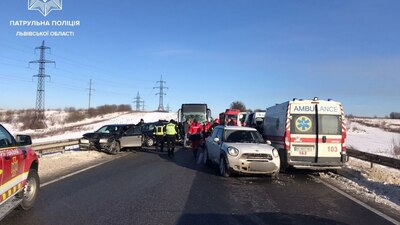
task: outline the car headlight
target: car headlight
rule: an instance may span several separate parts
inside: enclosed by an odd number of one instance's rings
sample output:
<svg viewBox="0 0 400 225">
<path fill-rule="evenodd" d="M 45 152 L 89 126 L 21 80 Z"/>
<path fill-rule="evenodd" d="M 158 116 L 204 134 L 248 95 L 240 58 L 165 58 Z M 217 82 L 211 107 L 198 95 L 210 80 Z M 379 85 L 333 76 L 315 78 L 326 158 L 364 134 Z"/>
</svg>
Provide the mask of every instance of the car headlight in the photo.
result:
<svg viewBox="0 0 400 225">
<path fill-rule="evenodd" d="M 275 158 L 279 157 L 279 155 L 278 150 L 274 148 L 272 151 L 272 153 Z"/>
<path fill-rule="evenodd" d="M 237 148 L 233 147 L 228 147 L 227 150 L 228 154 L 233 156 L 237 156 L 239 154 L 239 150 Z"/>
<path fill-rule="evenodd" d="M 89 140 L 87 139 L 80 139 L 80 143 L 85 144 L 89 144 Z"/>
<path fill-rule="evenodd" d="M 104 138 L 103 138 L 99 140 L 99 143 L 108 143 L 108 139 Z"/>
</svg>

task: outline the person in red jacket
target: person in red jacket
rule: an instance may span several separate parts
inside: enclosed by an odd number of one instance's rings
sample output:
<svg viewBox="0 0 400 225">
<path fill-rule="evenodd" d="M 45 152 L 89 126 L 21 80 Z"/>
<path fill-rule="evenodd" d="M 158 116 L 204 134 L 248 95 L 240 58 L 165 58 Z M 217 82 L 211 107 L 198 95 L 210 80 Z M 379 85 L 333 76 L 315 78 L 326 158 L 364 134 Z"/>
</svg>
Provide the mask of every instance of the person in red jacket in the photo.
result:
<svg viewBox="0 0 400 225">
<path fill-rule="evenodd" d="M 211 128 L 212 124 L 208 121 L 206 121 L 205 123 L 204 121 L 203 128 L 203 144 L 205 141 L 205 139 L 211 135 Z"/>
<path fill-rule="evenodd" d="M 202 133 L 203 129 L 202 124 L 197 121 L 197 119 L 195 119 L 192 123 L 189 128 L 190 139 L 192 143 L 192 147 L 194 156 L 196 159 L 197 155 L 197 149 L 199 145 L 202 138 Z"/>
</svg>

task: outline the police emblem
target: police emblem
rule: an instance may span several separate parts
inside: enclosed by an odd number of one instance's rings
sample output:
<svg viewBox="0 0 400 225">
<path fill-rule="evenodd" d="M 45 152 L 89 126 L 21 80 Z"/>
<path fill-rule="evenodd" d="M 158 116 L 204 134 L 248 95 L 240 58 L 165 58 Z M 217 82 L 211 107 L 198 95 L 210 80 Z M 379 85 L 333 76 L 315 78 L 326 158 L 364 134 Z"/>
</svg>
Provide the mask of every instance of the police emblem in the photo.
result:
<svg viewBox="0 0 400 225">
<path fill-rule="evenodd" d="M 47 16 L 51 11 L 56 10 L 62 10 L 62 0 L 28 0 L 28 10 L 36 10 L 40 12 L 43 16 Z"/>
</svg>

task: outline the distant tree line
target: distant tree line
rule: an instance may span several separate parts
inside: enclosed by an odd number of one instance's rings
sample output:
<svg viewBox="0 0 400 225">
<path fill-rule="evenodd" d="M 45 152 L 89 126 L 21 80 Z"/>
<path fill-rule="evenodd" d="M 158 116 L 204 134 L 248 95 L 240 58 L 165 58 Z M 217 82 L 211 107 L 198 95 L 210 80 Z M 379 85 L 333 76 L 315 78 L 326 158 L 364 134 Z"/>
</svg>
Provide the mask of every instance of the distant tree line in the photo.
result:
<svg viewBox="0 0 400 225">
<path fill-rule="evenodd" d="M 32 109 L 14 110 L 0 111 L 0 122 L 3 123 L 15 124 L 17 126 L 21 129 L 41 129 L 46 127 L 45 123 L 47 123 L 47 126 L 52 126 L 57 122 L 62 124 L 66 123 L 70 123 L 80 121 L 89 118 L 117 112 L 127 112 L 132 111 L 131 105 L 126 104 L 119 105 L 105 105 L 99 106 L 95 108 L 91 108 L 89 111 L 84 109 L 77 109 L 73 107 L 67 107 L 63 110 L 68 113 L 65 118 L 61 121 L 54 121 L 54 118 L 51 117 L 47 118 L 47 121 L 43 121 L 41 124 L 33 123 L 36 118 L 36 110 Z M 62 111 L 61 108 L 57 110 Z"/>
<path fill-rule="evenodd" d="M 400 119 L 400 113 L 398 112 L 391 112 L 389 117 L 391 118 L 389 119 Z"/>
</svg>

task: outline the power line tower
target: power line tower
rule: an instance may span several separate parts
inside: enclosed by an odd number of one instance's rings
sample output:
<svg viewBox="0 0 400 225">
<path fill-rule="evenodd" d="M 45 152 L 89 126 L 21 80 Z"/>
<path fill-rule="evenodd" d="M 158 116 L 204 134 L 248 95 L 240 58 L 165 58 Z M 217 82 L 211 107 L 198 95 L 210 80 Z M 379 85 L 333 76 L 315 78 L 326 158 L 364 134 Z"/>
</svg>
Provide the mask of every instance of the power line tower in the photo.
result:
<svg viewBox="0 0 400 225">
<path fill-rule="evenodd" d="M 142 104 L 142 111 L 145 111 L 145 101 L 143 99 Z"/>
<path fill-rule="evenodd" d="M 143 106 L 143 112 L 144 110 L 144 101 L 140 96 L 139 92 L 138 91 L 136 98 L 135 96 L 135 101 L 133 102 L 136 106 L 136 111 L 140 111 L 142 104 Z"/>
<path fill-rule="evenodd" d="M 167 104 L 166 111 L 169 112 L 170 112 L 170 108 L 169 104 Z"/>
<path fill-rule="evenodd" d="M 91 78 L 89 82 L 89 86 L 88 90 L 89 94 L 87 95 L 89 95 L 88 108 L 88 112 L 90 112 L 91 106 L 91 98 L 93 94 L 92 93 L 95 89 L 92 88 L 92 80 Z"/>
<path fill-rule="evenodd" d="M 37 51 L 36 50 L 40 50 L 40 59 L 38 60 L 30 61 L 29 64 L 30 64 L 34 63 L 39 64 L 39 70 L 38 74 L 33 76 L 38 78 L 37 88 L 36 105 L 36 117 L 34 122 L 33 123 L 40 126 L 41 125 L 47 126 L 44 124 L 45 114 L 44 115 L 45 107 L 45 81 L 46 77 L 50 77 L 50 75 L 46 75 L 45 72 L 45 67 L 46 63 L 51 63 L 55 64 L 55 61 L 46 60 L 45 58 L 45 54 L 46 50 L 50 50 L 52 48 L 45 46 L 45 41 L 42 41 L 42 45 L 40 46 L 35 48 L 35 53 Z M 40 125 L 37 123 L 42 123 Z"/>
<path fill-rule="evenodd" d="M 162 74 L 161 77 L 160 81 L 157 81 L 158 84 L 159 82 L 159 86 L 157 87 L 152 88 L 155 89 L 159 89 L 159 92 L 155 94 L 158 95 L 159 95 L 159 102 L 158 111 L 165 111 L 164 109 L 163 102 L 163 98 L 166 94 L 164 90 L 169 88 L 165 86 L 166 82 L 167 81 L 163 81 Z"/>
</svg>

